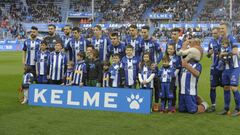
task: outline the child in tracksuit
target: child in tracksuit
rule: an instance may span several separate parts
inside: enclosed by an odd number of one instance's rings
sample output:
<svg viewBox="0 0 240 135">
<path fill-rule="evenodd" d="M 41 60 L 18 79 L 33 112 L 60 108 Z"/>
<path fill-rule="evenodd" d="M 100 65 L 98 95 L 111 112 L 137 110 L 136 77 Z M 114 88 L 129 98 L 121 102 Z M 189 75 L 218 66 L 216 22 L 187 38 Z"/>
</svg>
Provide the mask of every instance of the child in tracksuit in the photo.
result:
<svg viewBox="0 0 240 135">
<path fill-rule="evenodd" d="M 90 59 L 87 64 L 88 81 L 88 86 L 99 87 L 101 86 L 102 74 L 102 64 L 99 58 L 98 59 L 99 55 L 99 54 L 98 50 L 94 49 L 90 52 L 90 56 L 89 59 Z"/>
<path fill-rule="evenodd" d="M 163 59 L 163 66 L 159 71 L 158 75 L 160 79 L 161 86 L 161 90 L 159 94 L 159 96 L 161 99 L 161 105 L 160 112 L 162 113 L 168 111 L 170 113 L 171 113 L 173 108 L 172 109 L 172 104 L 173 94 L 171 89 L 170 88 L 172 87 L 170 87 L 172 79 L 174 76 L 174 69 L 170 67 L 169 62 L 170 64 L 170 60 L 169 57 L 165 56 Z M 168 110 L 166 110 L 166 106 L 165 106 L 168 101 Z"/>
<path fill-rule="evenodd" d="M 109 69 L 110 75 L 110 86 L 115 88 L 119 87 L 117 88 L 121 87 L 121 79 L 120 64 L 120 55 L 118 54 L 113 54 L 112 57 L 113 64 L 111 65 Z"/>
<path fill-rule="evenodd" d="M 28 99 L 28 95 L 29 85 L 33 83 L 34 79 L 33 73 L 32 72 L 32 68 L 29 66 L 25 66 L 24 70 L 25 70 L 23 77 L 22 86 L 22 87 L 24 94 L 24 100 L 20 103 L 23 104 L 27 103 Z"/>
<path fill-rule="evenodd" d="M 48 66 L 48 60 L 50 53 L 47 49 L 47 45 L 46 42 L 43 41 L 41 44 L 40 49 L 36 54 L 36 73 L 37 77 L 36 80 L 37 78 L 36 82 L 40 84 L 47 84 L 48 82 L 47 76 Z"/>
<path fill-rule="evenodd" d="M 87 71 L 87 66 L 84 59 L 85 58 L 85 54 L 82 52 L 81 52 L 77 54 L 77 63 L 76 63 L 73 76 L 72 85 L 81 86 L 82 86 L 86 85 Z"/>
<path fill-rule="evenodd" d="M 104 61 L 103 64 L 103 73 L 102 78 L 103 76 L 102 83 L 102 87 L 110 87 L 110 72 L 109 71 L 110 63 L 106 61 Z"/>
</svg>

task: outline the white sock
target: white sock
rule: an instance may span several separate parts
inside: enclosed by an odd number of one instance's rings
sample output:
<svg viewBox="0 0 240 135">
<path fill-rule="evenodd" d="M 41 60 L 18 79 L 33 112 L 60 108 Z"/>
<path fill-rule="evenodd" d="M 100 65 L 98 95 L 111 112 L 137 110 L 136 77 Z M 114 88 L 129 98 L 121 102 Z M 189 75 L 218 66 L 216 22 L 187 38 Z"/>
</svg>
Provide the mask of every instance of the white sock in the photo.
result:
<svg viewBox="0 0 240 135">
<path fill-rule="evenodd" d="M 201 103 L 204 107 L 206 111 L 208 108 L 208 103 L 204 101 L 204 102 Z"/>
</svg>

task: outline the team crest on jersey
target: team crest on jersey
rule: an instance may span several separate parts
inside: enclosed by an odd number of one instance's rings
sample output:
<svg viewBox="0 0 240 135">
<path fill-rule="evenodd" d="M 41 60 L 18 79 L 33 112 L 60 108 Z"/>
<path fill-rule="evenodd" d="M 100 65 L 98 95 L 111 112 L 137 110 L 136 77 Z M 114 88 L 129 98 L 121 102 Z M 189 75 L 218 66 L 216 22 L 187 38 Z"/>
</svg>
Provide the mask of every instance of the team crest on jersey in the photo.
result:
<svg viewBox="0 0 240 135">
<path fill-rule="evenodd" d="M 133 110 L 133 109 L 138 110 L 140 109 L 140 106 L 143 101 L 143 98 L 140 98 L 139 94 L 135 95 L 133 94 L 132 93 L 130 97 L 126 97 L 129 104 L 129 108 Z"/>
</svg>

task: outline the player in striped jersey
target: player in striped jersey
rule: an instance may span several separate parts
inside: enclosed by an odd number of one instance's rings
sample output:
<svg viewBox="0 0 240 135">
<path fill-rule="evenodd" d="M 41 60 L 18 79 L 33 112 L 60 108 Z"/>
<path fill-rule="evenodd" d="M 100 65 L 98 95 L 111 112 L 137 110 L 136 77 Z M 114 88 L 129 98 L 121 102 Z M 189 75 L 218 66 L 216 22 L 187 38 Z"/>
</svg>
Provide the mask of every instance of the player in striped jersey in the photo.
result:
<svg viewBox="0 0 240 135">
<path fill-rule="evenodd" d="M 99 57 L 100 61 L 104 61 L 107 60 L 107 51 L 108 47 L 111 43 L 111 42 L 108 37 L 102 35 L 102 29 L 100 25 L 96 25 L 94 28 L 94 37 L 93 35 L 91 43 L 94 47 L 94 49 L 98 50 L 99 54 Z"/>
<path fill-rule="evenodd" d="M 219 114 L 224 115 L 229 115 L 230 113 L 230 104 L 231 96 L 230 89 L 233 93 L 234 97 L 236 106 L 234 112 L 233 110 L 232 116 L 236 116 L 240 115 L 240 95 L 238 90 L 239 78 L 239 63 L 238 52 L 238 48 L 236 45 L 232 44 L 231 44 L 229 39 L 225 37 L 222 40 L 224 44 L 226 39 L 229 42 L 228 47 L 228 52 L 221 52 L 220 54 L 220 58 L 223 58 L 225 62 L 226 60 L 225 67 L 225 68 L 222 74 L 222 81 L 224 88 L 224 104 L 225 102 L 224 110 L 219 113 Z"/>
<path fill-rule="evenodd" d="M 117 33 L 112 33 L 110 36 L 111 40 L 111 44 L 108 46 L 107 59 L 109 60 L 112 55 L 117 53 L 120 54 L 120 58 L 123 58 L 121 57 L 125 56 L 125 46 L 124 44 L 120 42 L 119 37 Z"/>
<path fill-rule="evenodd" d="M 65 55 L 62 51 L 62 47 L 63 47 L 61 43 L 62 42 L 57 42 L 55 46 L 55 51 L 54 51 L 50 53 L 49 62 L 49 70 L 48 75 L 49 83 L 52 84 L 61 84 L 63 82 L 63 78 L 66 71 L 67 59 Z"/>
<path fill-rule="evenodd" d="M 110 63 L 106 61 L 104 61 L 103 64 L 103 73 L 102 78 L 103 76 L 102 83 L 102 87 L 110 87 L 110 72 L 109 71 Z"/>
<path fill-rule="evenodd" d="M 213 39 L 211 39 L 211 40 L 208 47 L 208 52 L 207 57 L 211 58 L 212 60 L 212 62 L 210 72 L 210 96 L 211 102 L 212 104 L 210 108 L 209 106 L 208 112 L 213 112 L 217 109 L 215 109 L 216 103 L 216 87 L 221 86 L 222 88 L 222 71 L 220 71 L 216 68 L 218 64 L 219 59 L 219 55 L 221 46 L 219 40 L 220 40 L 219 33 L 219 29 L 218 27 L 214 27 L 212 30 L 212 33 Z"/>
<path fill-rule="evenodd" d="M 23 52 L 23 64 L 26 65 L 31 66 L 31 67 L 33 71 L 34 77 L 35 75 L 35 69 L 36 71 L 35 63 L 36 55 L 39 50 L 40 45 L 41 41 L 41 40 L 37 38 L 38 32 L 38 28 L 34 26 L 32 26 L 31 29 L 31 33 L 29 38 L 24 41 Z"/>
<path fill-rule="evenodd" d="M 155 73 L 151 70 L 151 66 L 152 62 L 150 60 L 150 54 L 147 52 L 143 54 L 143 59 L 141 63 L 140 62 L 140 66 L 138 76 L 139 81 L 141 85 L 141 88 L 146 89 L 153 89 L 153 79 L 155 75 Z"/>
<path fill-rule="evenodd" d="M 80 34 L 80 29 L 79 27 L 75 27 L 72 29 L 73 37 L 69 42 L 67 46 L 67 49 L 65 50 L 69 50 L 72 55 L 70 58 L 70 60 L 71 60 L 75 63 L 77 62 L 76 58 L 78 53 L 81 52 L 86 52 L 86 48 L 89 43 L 89 41 L 85 40 L 84 37 L 83 38 Z"/>
<path fill-rule="evenodd" d="M 34 77 L 32 73 L 32 68 L 29 66 L 25 66 L 24 70 L 25 70 L 23 77 L 22 86 L 22 87 L 24 94 L 24 100 L 20 103 L 23 104 L 27 103 L 28 99 L 28 95 L 29 85 L 33 83 L 34 79 Z"/>
<path fill-rule="evenodd" d="M 61 37 L 64 48 L 64 51 L 66 55 L 68 61 L 70 60 L 70 56 L 73 55 L 69 53 L 71 52 L 67 49 L 67 46 L 69 42 L 71 39 L 72 38 L 73 38 L 71 35 L 71 26 L 69 25 L 65 25 L 64 30 L 63 28 L 64 33 L 65 34 L 61 36 L 63 37 Z"/>
<path fill-rule="evenodd" d="M 48 69 L 48 62 L 50 53 L 47 49 L 47 45 L 45 41 L 43 41 L 41 42 L 40 51 L 38 51 L 36 58 L 36 71 L 37 79 L 37 83 L 41 84 L 45 84 L 48 83 L 47 75 Z"/>
<path fill-rule="evenodd" d="M 202 67 L 200 63 L 192 61 L 191 59 L 189 63 L 183 60 L 182 63 L 182 69 L 180 75 L 180 82 L 181 82 L 180 86 L 179 105 L 179 112 L 185 112 L 193 114 L 196 113 L 200 113 L 205 112 L 208 106 L 206 102 L 202 102 L 201 104 L 198 104 L 197 100 L 198 88 L 198 80 L 202 70 Z"/>
<path fill-rule="evenodd" d="M 130 45 L 128 45 L 125 50 L 126 56 L 123 57 L 121 61 L 121 67 L 124 71 L 124 76 L 122 78 L 124 81 L 124 86 L 127 88 L 135 88 L 136 86 L 137 75 L 139 66 L 139 61 L 137 57 L 133 56 L 133 47 Z"/>
<path fill-rule="evenodd" d="M 120 66 L 120 55 L 118 54 L 113 54 L 112 57 L 113 64 L 111 65 L 109 70 L 110 74 L 110 86 L 113 87 L 118 88 L 116 87 L 121 87 L 121 74 L 120 69 L 121 71 Z"/>
<path fill-rule="evenodd" d="M 145 52 L 149 52 L 150 54 L 150 60 L 156 64 L 158 64 L 161 60 L 163 56 L 161 49 L 161 46 L 156 42 L 158 41 L 154 40 L 150 37 L 149 36 L 149 28 L 150 30 L 149 26 L 143 26 L 142 29 L 142 35 L 143 39 L 141 43 L 141 46 L 142 54 Z"/>
<path fill-rule="evenodd" d="M 129 45 L 129 44 L 133 46 L 134 49 L 133 54 L 135 56 L 139 58 L 142 56 L 140 56 L 141 54 L 141 46 L 142 38 L 139 34 L 138 36 L 138 31 L 137 26 L 132 24 L 133 25 L 130 25 L 129 29 L 129 33 L 130 35 L 126 37 L 125 44 L 125 45 Z"/>
<path fill-rule="evenodd" d="M 84 62 L 85 56 L 84 52 L 81 52 L 77 54 L 77 63 L 75 64 L 75 68 L 73 78 L 72 85 L 81 86 L 82 86 L 86 85 L 87 73 L 87 67 L 85 61 Z"/>
<path fill-rule="evenodd" d="M 171 39 L 167 42 L 166 47 L 167 48 L 169 44 L 174 44 L 175 45 L 175 49 L 177 53 L 182 47 L 183 41 L 180 39 L 179 38 L 180 34 L 179 36 L 181 30 L 178 28 L 173 28 L 171 31 Z"/>
<path fill-rule="evenodd" d="M 161 91 L 159 92 L 159 96 L 161 99 L 161 107 L 160 111 L 161 113 L 166 112 L 171 113 L 175 112 L 174 108 L 172 107 L 173 93 L 171 85 L 172 79 L 175 75 L 174 76 L 175 69 L 170 67 L 170 58 L 168 56 L 164 56 L 163 61 L 163 65 L 161 69 L 159 70 L 158 75 L 160 79 L 159 78 L 161 85 Z M 165 106 L 168 101 L 168 110 L 166 110 L 166 106 Z"/>
<path fill-rule="evenodd" d="M 67 66 L 67 70 L 64 76 L 64 79 L 62 85 L 72 85 L 73 76 L 74 72 L 74 63 L 72 61 L 68 61 Z"/>
</svg>

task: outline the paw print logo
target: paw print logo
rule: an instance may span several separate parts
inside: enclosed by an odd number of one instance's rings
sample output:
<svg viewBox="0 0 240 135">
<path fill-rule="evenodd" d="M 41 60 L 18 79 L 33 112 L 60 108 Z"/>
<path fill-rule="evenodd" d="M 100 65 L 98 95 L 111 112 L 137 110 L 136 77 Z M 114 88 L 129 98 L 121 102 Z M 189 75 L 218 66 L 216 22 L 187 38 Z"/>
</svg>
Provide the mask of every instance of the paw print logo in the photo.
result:
<svg viewBox="0 0 240 135">
<path fill-rule="evenodd" d="M 135 95 L 131 94 L 131 97 L 127 97 L 127 102 L 128 100 L 130 109 L 135 109 L 136 110 L 140 109 L 140 105 L 143 101 L 143 98 L 140 98 L 139 94 Z"/>
</svg>

